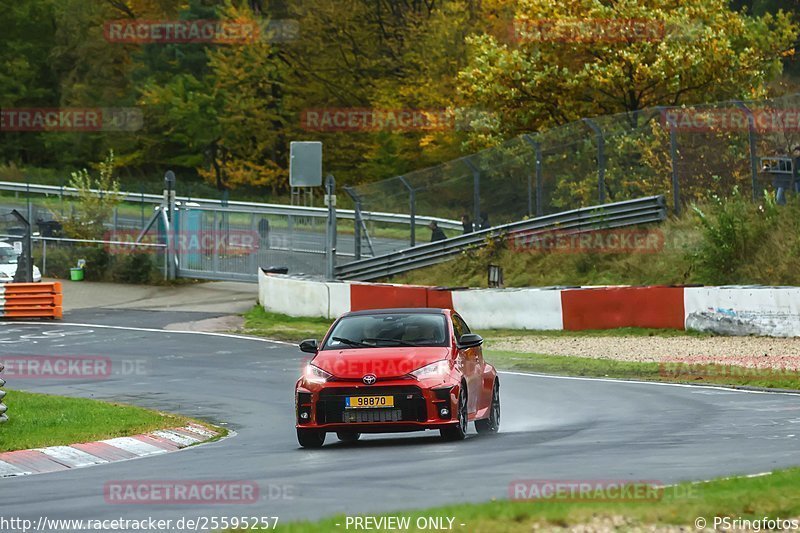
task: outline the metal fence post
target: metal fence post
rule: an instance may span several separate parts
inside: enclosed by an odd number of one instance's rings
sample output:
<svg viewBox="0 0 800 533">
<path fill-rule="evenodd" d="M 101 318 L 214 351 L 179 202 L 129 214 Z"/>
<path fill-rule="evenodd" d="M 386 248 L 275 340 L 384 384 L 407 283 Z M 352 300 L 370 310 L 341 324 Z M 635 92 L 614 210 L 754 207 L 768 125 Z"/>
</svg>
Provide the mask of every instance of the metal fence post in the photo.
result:
<svg viewBox="0 0 800 533">
<path fill-rule="evenodd" d="M 176 255 L 173 218 L 175 206 L 175 189 L 176 177 L 174 172 L 170 170 L 166 172 L 164 178 L 165 182 L 164 199 L 164 206 L 166 210 L 166 226 L 165 230 L 168 234 L 168 246 L 167 250 L 168 272 L 168 279 L 174 280 L 176 276 Z"/>
<path fill-rule="evenodd" d="M 484 218 L 481 215 L 480 181 L 481 177 L 480 169 L 467 156 L 464 160 L 468 166 L 473 170 L 473 199 L 474 207 L 473 218 L 479 226 Z"/>
<path fill-rule="evenodd" d="M 751 172 L 752 188 L 752 197 L 755 202 L 757 200 L 758 178 L 757 136 L 757 132 L 755 128 L 755 120 L 752 112 L 742 101 L 734 101 L 735 105 L 741 109 L 746 115 L 748 120 L 748 134 Z"/>
<path fill-rule="evenodd" d="M 678 171 L 678 149 L 677 136 L 674 129 L 670 124 L 670 148 L 672 172 L 672 178 L 673 200 L 674 206 L 673 210 L 676 215 L 680 215 L 681 209 L 680 187 Z"/>
<path fill-rule="evenodd" d="M 542 169 L 542 160 L 543 160 L 540 142 L 536 141 L 528 134 L 524 134 L 523 139 L 534 147 L 535 153 L 535 185 L 536 191 L 535 210 L 536 216 L 543 216 L 542 199 L 543 188 Z M 531 191 L 530 174 L 528 177 L 528 211 L 529 217 L 532 213 L 531 208 Z"/>
<path fill-rule="evenodd" d="M 406 188 L 409 194 L 410 227 L 410 247 L 416 247 L 416 200 L 415 195 L 416 191 L 405 178 L 405 176 L 400 176 L 399 178 L 401 182 Z"/>
<path fill-rule="evenodd" d="M 601 128 L 592 120 L 588 118 L 580 119 L 591 128 L 596 135 L 598 144 L 597 151 L 598 179 L 598 196 L 599 204 L 605 203 L 606 196 L 605 177 L 605 139 Z"/>
<path fill-rule="evenodd" d="M 326 179 L 325 189 L 326 195 L 326 201 L 328 209 L 327 222 L 326 247 L 326 278 L 330 280 L 336 279 L 334 277 L 336 254 L 336 211 L 335 206 L 336 202 L 335 189 L 335 180 L 332 175 L 328 175 Z"/>
<path fill-rule="evenodd" d="M 7 393 L 0 388 L 0 424 L 7 422 L 8 418 L 6 414 L 7 409 L 6 405 L 2 401 Z M 5 380 L 0 377 L 0 387 L 5 386 Z M 0 362 L 0 373 L 4 370 L 4 365 Z"/>
<path fill-rule="evenodd" d="M 355 260 L 361 260 L 361 242 L 362 238 L 361 231 L 363 222 L 361 212 L 361 198 L 352 187 L 344 186 L 343 188 L 345 191 L 351 198 L 354 202 L 354 252 Z"/>
</svg>

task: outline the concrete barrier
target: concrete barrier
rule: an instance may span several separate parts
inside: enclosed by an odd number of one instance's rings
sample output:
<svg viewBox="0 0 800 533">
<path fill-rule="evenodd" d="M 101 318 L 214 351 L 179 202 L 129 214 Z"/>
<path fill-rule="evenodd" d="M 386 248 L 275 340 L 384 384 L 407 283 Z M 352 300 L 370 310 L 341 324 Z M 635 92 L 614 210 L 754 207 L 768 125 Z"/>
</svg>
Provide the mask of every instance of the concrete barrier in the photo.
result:
<svg viewBox="0 0 800 533">
<path fill-rule="evenodd" d="M 349 282 L 324 282 L 263 273 L 259 275 L 259 301 L 266 310 L 294 316 L 324 317 L 334 319 L 349 311 L 369 309 L 407 307 L 454 308 L 474 329 L 588 330 L 628 327 L 701 330 L 730 335 L 800 336 L 800 288 L 796 287 L 598 287 L 552 289 L 532 288 L 510 289 L 473 289 L 459 290 L 435 287 Z"/>
<path fill-rule="evenodd" d="M 729 335 L 754 335 L 784 337 L 800 337 L 800 288 L 796 287 L 689 287 L 684 290 L 685 328 Z"/>
<path fill-rule="evenodd" d="M 474 290 L 452 291 L 453 306 L 464 318 L 471 328 L 482 329 L 498 329 L 505 328 L 514 329 L 559 330 L 563 329 L 561 291 L 544 289 L 480 289 Z"/>
</svg>

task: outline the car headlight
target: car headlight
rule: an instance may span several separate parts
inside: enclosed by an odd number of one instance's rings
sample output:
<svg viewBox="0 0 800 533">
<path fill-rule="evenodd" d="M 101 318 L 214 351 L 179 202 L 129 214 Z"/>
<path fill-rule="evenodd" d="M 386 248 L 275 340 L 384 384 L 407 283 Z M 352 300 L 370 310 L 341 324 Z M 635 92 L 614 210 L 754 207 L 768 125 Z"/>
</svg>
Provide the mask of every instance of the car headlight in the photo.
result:
<svg viewBox="0 0 800 533">
<path fill-rule="evenodd" d="M 450 366 L 448 360 L 442 360 L 427 365 L 412 372 L 409 374 L 419 380 L 433 377 L 442 376 L 448 374 L 450 370 Z"/>
<path fill-rule="evenodd" d="M 305 378 L 308 382 L 315 383 L 324 383 L 333 376 L 329 373 L 311 364 L 307 364 L 305 371 Z"/>
</svg>

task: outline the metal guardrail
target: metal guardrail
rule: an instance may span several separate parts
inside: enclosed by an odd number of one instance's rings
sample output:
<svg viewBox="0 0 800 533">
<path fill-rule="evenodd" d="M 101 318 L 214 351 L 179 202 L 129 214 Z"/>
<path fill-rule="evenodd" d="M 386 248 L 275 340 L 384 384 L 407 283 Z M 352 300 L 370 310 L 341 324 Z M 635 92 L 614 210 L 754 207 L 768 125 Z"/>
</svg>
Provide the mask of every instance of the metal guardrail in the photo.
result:
<svg viewBox="0 0 800 533">
<path fill-rule="evenodd" d="M 7 422 L 8 418 L 6 414 L 7 407 L 2 401 L 6 394 L 4 390 L 0 389 L 0 424 Z M 5 380 L 0 377 L 0 387 L 5 386 Z M 0 362 L 0 373 L 4 370 L 4 365 Z"/>
<path fill-rule="evenodd" d="M 211 208 L 224 206 L 226 210 L 277 215 L 290 215 L 327 218 L 327 207 L 312 207 L 237 201 L 229 201 L 224 204 L 222 200 L 188 197 L 176 197 L 176 202 L 192 204 L 193 208 Z M 0 181 L 0 190 L 18 192 L 60 196 L 76 196 L 80 193 L 77 188 L 68 187 L 32 184 L 17 182 Z M 410 224 L 411 215 L 380 212 L 362 211 L 362 220 L 389 223 L 401 223 Z M 119 191 L 123 200 L 131 202 L 141 202 L 155 204 L 162 204 L 165 196 L 157 194 Z M 427 224 L 435 220 L 439 226 L 446 229 L 462 229 L 460 221 L 436 217 L 416 215 L 416 224 Z M 355 210 L 337 209 L 337 217 L 351 220 L 355 219 Z M 100 190 L 90 189 L 92 193 L 101 194 Z"/>
<path fill-rule="evenodd" d="M 337 266 L 335 272 L 337 278 L 355 280 L 372 280 L 440 263 L 469 248 L 485 246 L 490 239 L 502 239 L 521 233 L 527 236 L 537 232 L 572 230 L 577 232 L 598 229 L 610 229 L 641 224 L 661 222 L 666 219 L 666 204 L 664 196 L 659 195 L 638 199 L 583 208 L 493 227 L 488 229 L 414 247 Z"/>
</svg>

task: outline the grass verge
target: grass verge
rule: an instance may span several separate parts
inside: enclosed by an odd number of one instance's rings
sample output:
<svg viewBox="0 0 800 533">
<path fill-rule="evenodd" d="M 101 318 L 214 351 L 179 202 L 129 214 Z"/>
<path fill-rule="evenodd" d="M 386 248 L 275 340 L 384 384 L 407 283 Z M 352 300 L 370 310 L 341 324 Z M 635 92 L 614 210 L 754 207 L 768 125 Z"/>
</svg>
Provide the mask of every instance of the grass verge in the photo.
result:
<svg viewBox="0 0 800 533">
<path fill-rule="evenodd" d="M 761 368 L 751 368 L 740 366 L 712 364 L 637 362 L 555 355 L 533 354 L 486 349 L 485 358 L 500 370 L 529 372 L 582 377 L 595 377 L 703 385 L 717 385 L 774 389 L 800 390 L 800 373 L 794 370 Z"/>
<path fill-rule="evenodd" d="M 321 318 L 295 317 L 277 313 L 266 312 L 261 305 L 257 305 L 244 314 L 245 322 L 243 328 L 238 332 L 252 335 L 290 342 L 298 342 L 303 339 L 314 338 L 321 340 L 332 322 L 332 320 Z"/>
<path fill-rule="evenodd" d="M 697 518 L 702 517 L 710 529 L 716 517 L 726 517 L 759 520 L 765 517 L 787 519 L 800 516 L 800 469 L 792 468 L 761 477 L 720 479 L 696 484 L 686 483 L 666 488 L 658 501 L 634 501 L 624 502 L 576 501 L 570 502 L 543 500 L 537 502 L 497 501 L 480 504 L 463 504 L 397 513 L 382 516 L 410 517 L 411 531 L 419 531 L 415 526 L 418 517 L 453 517 L 455 530 L 478 532 L 511 533 L 536 531 L 544 527 L 558 528 L 587 524 L 580 530 L 630 530 L 640 525 L 665 524 L 685 527 L 687 531 L 694 531 Z M 312 533 L 345 530 L 345 515 L 340 515 L 317 522 L 301 522 L 279 525 L 278 531 Z"/>
<path fill-rule="evenodd" d="M 183 426 L 189 422 L 198 422 L 188 418 L 133 406 L 88 399 L 66 397 L 10 390 L 4 400 L 8 408 L 9 422 L 0 425 L 0 452 L 59 445 L 64 445 L 139 434 L 160 429 Z M 214 431 L 225 431 L 215 427 Z"/>
</svg>

